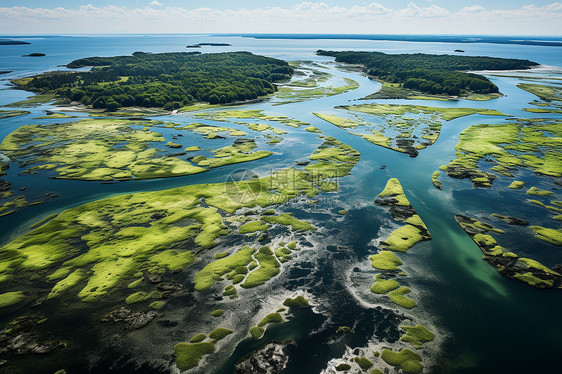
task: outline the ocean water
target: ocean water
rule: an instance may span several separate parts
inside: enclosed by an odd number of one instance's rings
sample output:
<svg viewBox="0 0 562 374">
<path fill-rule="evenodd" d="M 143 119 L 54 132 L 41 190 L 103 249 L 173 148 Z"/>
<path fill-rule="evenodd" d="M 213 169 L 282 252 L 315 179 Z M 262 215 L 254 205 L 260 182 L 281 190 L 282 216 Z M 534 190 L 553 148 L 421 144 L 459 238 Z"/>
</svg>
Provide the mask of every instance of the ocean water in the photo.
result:
<svg viewBox="0 0 562 374">
<path fill-rule="evenodd" d="M 481 259 L 481 251 L 455 222 L 454 214 L 500 213 L 523 217 L 536 224 L 554 227 L 542 208 L 524 203 L 524 192 L 505 189 L 511 180 L 499 177 L 490 189 L 473 189 L 470 181 L 450 179 L 442 172 L 443 192 L 432 187 L 431 173 L 454 158 L 459 133 L 473 124 L 505 122 L 503 117 L 472 115 L 444 123 L 438 141 L 414 158 L 377 146 L 317 118 L 312 112 L 335 112 L 334 106 L 351 104 L 381 88 L 379 84 L 358 73 L 339 69 L 330 58 L 314 55 L 316 49 L 380 51 L 388 53 L 451 53 L 456 49 L 465 50 L 467 55 L 530 59 L 543 65 L 539 70 L 552 77 L 562 78 L 562 50 L 558 47 L 353 40 L 293 40 L 204 35 L 132 35 L 74 36 L 37 36 L 21 38 L 32 45 L 0 46 L 0 70 L 13 71 L 0 77 L 0 106 L 22 100 L 32 94 L 12 88 L 8 80 L 52 70 L 66 70 L 62 65 L 82 57 L 125 55 L 136 51 L 155 52 L 186 51 L 185 45 L 203 42 L 227 42 L 231 47 L 203 47 L 200 52 L 247 51 L 290 61 L 299 60 L 319 62 L 337 79 L 350 78 L 361 84 L 358 89 L 335 96 L 277 106 L 267 100 L 235 109 L 258 109 L 308 122 L 356 149 L 363 155 L 350 176 L 341 179 L 341 193 L 329 194 L 314 208 L 298 202 L 287 204 L 297 217 L 311 220 L 322 229 L 323 238 L 310 238 L 310 247 L 292 263 L 280 281 L 275 278 L 254 294 L 241 295 L 239 303 L 253 296 L 262 300 L 229 322 L 243 330 L 255 313 L 272 303 L 271 295 L 297 291 L 309 294 L 315 308 L 297 312 L 288 323 L 272 326 L 258 342 L 242 338 L 223 345 L 202 372 L 230 373 L 239 359 L 268 341 L 294 339 L 297 344 L 283 373 L 320 373 L 331 359 L 341 357 L 348 348 L 362 348 L 374 341 L 391 344 L 398 339 L 397 321 L 414 318 L 433 327 L 439 338 L 424 355 L 428 373 L 558 373 L 558 357 L 562 349 L 560 314 L 562 303 L 559 290 L 538 290 L 499 275 L 496 270 Z M 186 296 L 170 299 L 160 318 L 147 327 L 116 340 L 113 331 L 99 324 L 89 308 L 60 301 L 44 306 L 58 326 L 56 334 L 71 343 L 66 350 L 46 356 L 20 358 L 12 356 L 6 372 L 53 372 L 64 367 L 69 373 L 126 373 L 173 372 L 173 345 L 198 333 L 201 325 L 191 321 L 204 319 L 198 310 L 213 305 L 190 290 Z M 25 186 L 32 197 L 51 192 L 60 196 L 41 205 L 25 208 L 0 220 L 0 245 L 30 230 L 29 226 L 50 214 L 94 200 L 125 193 L 160 190 L 192 184 L 224 182 L 229 174 L 239 169 L 249 169 L 263 177 L 309 155 L 321 142 L 315 134 L 271 123 L 289 132 L 282 143 L 274 147 L 259 142 L 261 148 L 277 152 L 274 156 L 244 164 L 222 167 L 202 174 L 183 177 L 107 184 L 49 179 L 47 174 L 18 175 L 19 166 L 13 162 L 5 179 L 13 183 L 14 191 Z M 417 244 L 404 257 L 410 287 L 419 307 L 406 312 L 362 293 L 372 285 L 368 256 L 376 252 L 374 241 L 392 228 L 387 212 L 372 203 L 391 176 L 399 179 L 410 201 L 428 227 L 433 240 Z M 490 77 L 505 96 L 492 101 L 458 101 L 388 100 L 384 102 L 445 107 L 490 108 L 518 118 L 558 117 L 522 111 L 536 97 L 516 87 L 520 78 Z M 520 255 L 534 258 L 549 266 L 562 262 L 560 250 L 521 231 L 499 242 Z M 22 125 L 71 121 L 33 119 L 55 108 L 49 104 L 27 109 L 31 114 L 0 120 L 0 140 Z M 553 189 L 553 181 L 522 170 L 515 177 L 537 187 Z M 184 114 L 156 118 L 181 123 L 216 123 Z M 25 308 L 0 315 L 0 326 L 29 311 Z M 342 338 L 333 337 L 338 326 L 353 326 L 353 332 Z M 180 276 L 189 290 L 193 272 L 190 268 Z M 350 212 L 337 220 L 328 212 L 343 208 Z M 161 129 L 166 141 L 171 140 L 174 130 Z M 46 57 L 21 57 L 32 52 L 46 53 Z M 344 252 L 333 249 L 337 245 L 349 248 Z M 196 137 L 187 137 L 181 141 L 194 142 Z M 236 239 L 223 245 L 236 245 Z M 244 130 L 257 137 L 261 134 Z"/>
</svg>

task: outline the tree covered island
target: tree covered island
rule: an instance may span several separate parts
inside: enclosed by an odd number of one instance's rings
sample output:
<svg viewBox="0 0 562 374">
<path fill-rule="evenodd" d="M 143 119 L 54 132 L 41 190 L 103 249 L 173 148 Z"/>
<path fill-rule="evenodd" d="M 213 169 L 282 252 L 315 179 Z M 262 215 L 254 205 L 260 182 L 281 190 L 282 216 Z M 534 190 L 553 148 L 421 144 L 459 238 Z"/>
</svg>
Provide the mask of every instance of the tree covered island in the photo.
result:
<svg viewBox="0 0 562 374">
<path fill-rule="evenodd" d="M 251 100 L 273 93 L 276 89 L 274 82 L 285 80 L 292 76 L 294 70 L 285 61 L 244 52 L 205 54 L 194 52 L 153 54 L 140 52 L 136 52 L 129 56 L 103 57 L 94 57 L 75 60 L 68 64 L 68 68 L 94 67 L 89 71 L 69 72 L 52 72 L 14 81 L 14 83 L 26 89 L 52 94 L 96 108 L 115 109 L 134 106 L 147 107 L 158 107 L 170 110 L 196 102 L 207 102 L 214 104 Z"/>
<path fill-rule="evenodd" d="M 427 94 L 456 96 L 474 94 L 490 94 L 499 93 L 498 87 L 487 78 L 481 75 L 466 72 L 480 70 L 504 70 L 527 69 L 540 64 L 528 60 L 495 58 L 491 57 L 448 55 L 435 55 L 418 53 L 414 54 L 387 54 L 380 52 L 339 52 L 319 50 L 318 55 L 335 57 L 337 62 L 363 65 L 367 73 L 383 83 L 383 89 L 397 83 L 400 88 L 419 91 Z"/>
</svg>

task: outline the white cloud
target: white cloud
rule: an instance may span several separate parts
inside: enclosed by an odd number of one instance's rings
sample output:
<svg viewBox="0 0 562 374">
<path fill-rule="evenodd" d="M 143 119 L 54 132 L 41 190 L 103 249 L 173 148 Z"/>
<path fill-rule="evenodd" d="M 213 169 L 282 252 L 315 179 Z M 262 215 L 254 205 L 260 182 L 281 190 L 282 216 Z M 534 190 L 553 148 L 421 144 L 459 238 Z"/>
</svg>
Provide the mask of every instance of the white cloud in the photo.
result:
<svg viewBox="0 0 562 374">
<path fill-rule="evenodd" d="M 293 6 L 277 6 L 248 9 L 244 8 L 214 9 L 204 7 L 193 9 L 165 6 L 155 0 L 143 8 L 131 8 L 113 5 L 103 6 L 86 5 L 75 8 L 46 8 L 8 7 L 0 8 L 0 33 L 101 33 L 142 33 L 147 31 L 167 33 L 216 32 L 343 33 L 416 33 L 460 34 L 464 33 L 519 34 L 523 33 L 536 35 L 547 34 L 559 34 L 562 21 L 562 3 L 553 3 L 543 6 L 529 5 L 516 9 L 490 9 L 477 5 L 468 6 L 455 13 L 433 4 L 425 7 L 411 2 L 406 7 L 392 9 L 375 2 L 365 5 L 331 6 L 324 2 L 305 1 Z"/>
</svg>

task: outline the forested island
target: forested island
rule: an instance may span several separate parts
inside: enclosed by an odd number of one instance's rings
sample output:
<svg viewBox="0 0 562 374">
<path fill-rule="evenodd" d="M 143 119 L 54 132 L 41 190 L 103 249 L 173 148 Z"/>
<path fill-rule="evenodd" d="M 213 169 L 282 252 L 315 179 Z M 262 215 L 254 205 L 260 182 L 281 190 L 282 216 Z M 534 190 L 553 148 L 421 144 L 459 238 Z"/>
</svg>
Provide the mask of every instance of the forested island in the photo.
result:
<svg viewBox="0 0 562 374">
<path fill-rule="evenodd" d="M 93 107 L 113 110 L 123 107 L 137 106 L 146 107 L 159 107 L 170 110 L 195 102 L 207 102 L 214 104 L 251 100 L 273 93 L 276 89 L 272 82 L 287 80 L 293 75 L 293 69 L 286 61 L 255 55 L 248 52 L 237 52 L 210 54 L 202 54 L 198 52 L 168 53 L 154 54 L 139 52 L 129 56 L 103 57 L 94 57 L 75 60 L 68 64 L 67 68 L 93 67 L 91 71 L 69 72 L 53 72 L 13 81 L 23 88 L 55 95 Z"/>
<path fill-rule="evenodd" d="M 32 43 L 22 41 L 7 39 L 0 39 L 0 45 L 28 45 Z"/>
<path fill-rule="evenodd" d="M 186 48 L 199 48 L 203 46 L 231 46 L 231 44 L 227 43 L 199 43 L 197 44 L 187 45 Z"/>
<path fill-rule="evenodd" d="M 481 75 L 467 72 L 477 70 L 503 70 L 528 69 L 539 64 L 528 60 L 450 55 L 410 54 L 387 54 L 380 52 L 339 52 L 319 50 L 318 55 L 335 57 L 337 62 L 364 65 L 368 74 L 383 82 L 398 83 L 404 88 L 411 89 L 430 94 L 442 94 L 454 96 L 470 93 L 482 94 L 499 93 L 498 87 L 487 78 Z"/>
</svg>

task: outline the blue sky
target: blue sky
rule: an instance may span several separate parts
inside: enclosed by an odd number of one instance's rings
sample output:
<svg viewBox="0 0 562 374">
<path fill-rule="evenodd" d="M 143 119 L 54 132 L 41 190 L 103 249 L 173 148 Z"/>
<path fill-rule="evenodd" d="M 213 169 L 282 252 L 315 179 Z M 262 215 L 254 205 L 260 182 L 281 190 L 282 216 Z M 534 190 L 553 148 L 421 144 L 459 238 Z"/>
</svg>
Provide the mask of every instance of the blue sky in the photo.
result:
<svg viewBox="0 0 562 374">
<path fill-rule="evenodd" d="M 282 1 L 262 0 L 121 0 L 92 0 L 88 1 L 72 0 L 0 0 L 0 34 L 25 34 L 150 33 L 310 33 L 405 34 L 485 34 L 508 35 L 551 35 L 562 36 L 562 3 L 550 0 L 381 0 L 370 1 L 338 0 L 286 0 Z"/>
</svg>

